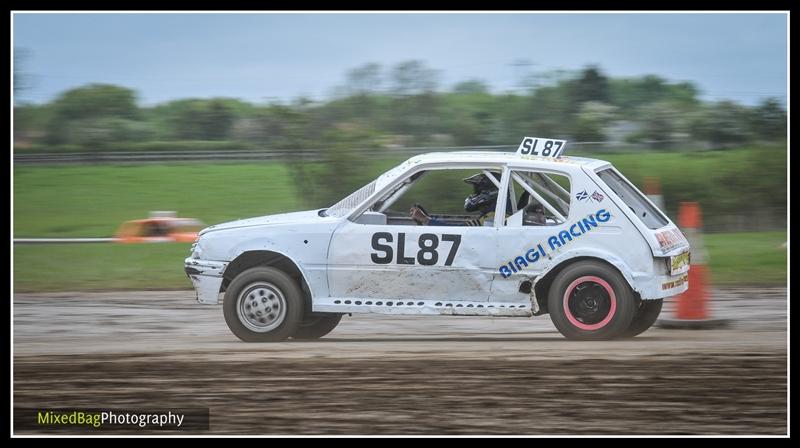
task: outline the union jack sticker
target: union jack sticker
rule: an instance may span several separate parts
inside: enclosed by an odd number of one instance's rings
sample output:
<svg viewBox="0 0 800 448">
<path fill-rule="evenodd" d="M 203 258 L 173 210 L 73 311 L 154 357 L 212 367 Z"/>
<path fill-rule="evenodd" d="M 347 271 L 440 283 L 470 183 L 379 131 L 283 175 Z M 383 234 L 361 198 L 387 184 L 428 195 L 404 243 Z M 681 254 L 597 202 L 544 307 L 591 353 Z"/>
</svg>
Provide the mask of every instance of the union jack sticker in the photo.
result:
<svg viewBox="0 0 800 448">
<path fill-rule="evenodd" d="M 586 190 L 584 190 L 576 194 L 576 198 L 580 201 L 588 201 L 589 203 L 596 202 L 600 202 L 604 200 L 604 196 L 599 192 L 595 190 L 593 194 L 589 195 Z"/>
</svg>

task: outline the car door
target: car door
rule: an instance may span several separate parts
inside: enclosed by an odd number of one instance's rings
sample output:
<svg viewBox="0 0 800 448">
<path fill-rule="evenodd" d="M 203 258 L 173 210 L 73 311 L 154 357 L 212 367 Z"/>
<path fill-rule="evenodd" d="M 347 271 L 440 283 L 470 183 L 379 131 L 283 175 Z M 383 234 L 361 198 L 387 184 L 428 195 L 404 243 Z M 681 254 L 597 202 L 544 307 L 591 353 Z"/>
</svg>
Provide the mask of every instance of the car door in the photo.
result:
<svg viewBox="0 0 800 448">
<path fill-rule="evenodd" d="M 498 229 L 497 244 L 498 259 L 495 269 L 495 279 L 490 300 L 500 302 L 526 302 L 530 301 L 529 290 L 522 285 L 538 276 L 547 265 L 546 261 L 552 252 L 549 244 L 558 244 L 559 233 L 569 217 L 570 191 L 571 180 L 567 173 L 529 169 L 512 169 L 510 173 L 509 186 L 512 194 L 518 201 L 503 226 Z M 551 239 L 555 234 L 556 240 Z"/>
<path fill-rule="evenodd" d="M 477 226 L 433 225 L 402 225 L 380 222 L 380 215 L 377 222 L 361 219 L 348 220 L 338 227 L 332 237 L 328 258 L 328 277 L 331 297 L 401 301 L 410 300 L 488 301 L 495 270 L 497 230 L 493 225 Z"/>
<path fill-rule="evenodd" d="M 332 297 L 395 300 L 446 300 L 487 301 L 494 271 L 496 227 L 404 226 L 360 224 L 348 221 L 336 230 L 330 246 L 328 267 L 330 288 Z"/>
</svg>

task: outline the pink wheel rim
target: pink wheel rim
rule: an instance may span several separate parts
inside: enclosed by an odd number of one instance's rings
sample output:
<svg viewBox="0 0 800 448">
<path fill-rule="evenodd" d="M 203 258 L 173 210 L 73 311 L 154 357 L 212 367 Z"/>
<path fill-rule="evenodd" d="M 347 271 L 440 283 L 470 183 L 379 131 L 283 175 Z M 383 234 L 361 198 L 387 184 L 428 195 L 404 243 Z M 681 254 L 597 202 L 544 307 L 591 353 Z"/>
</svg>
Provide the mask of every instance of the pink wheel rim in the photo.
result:
<svg viewBox="0 0 800 448">
<path fill-rule="evenodd" d="M 601 329 L 605 326 L 613 319 L 616 309 L 616 298 L 613 289 L 607 281 L 595 276 L 583 276 L 573 281 L 566 289 L 563 299 L 563 306 L 565 314 L 570 323 L 581 330 L 589 331 Z M 599 322 L 588 324 L 580 321 L 573 313 L 570 307 L 570 299 L 578 286 L 586 283 L 594 283 L 602 287 L 610 300 L 609 309 L 605 317 Z"/>
</svg>

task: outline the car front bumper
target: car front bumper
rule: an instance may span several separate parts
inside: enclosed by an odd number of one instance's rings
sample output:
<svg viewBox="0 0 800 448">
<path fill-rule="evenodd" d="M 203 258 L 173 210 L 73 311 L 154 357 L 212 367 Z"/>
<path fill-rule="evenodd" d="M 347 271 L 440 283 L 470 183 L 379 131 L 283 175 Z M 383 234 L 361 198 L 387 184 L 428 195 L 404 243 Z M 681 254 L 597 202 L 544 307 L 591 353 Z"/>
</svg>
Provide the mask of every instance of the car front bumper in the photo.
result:
<svg viewBox="0 0 800 448">
<path fill-rule="evenodd" d="M 228 262 L 223 262 L 195 259 L 190 257 L 185 260 L 185 272 L 192 282 L 196 292 L 197 301 L 202 304 L 218 304 L 220 291 L 223 279 L 223 274 Z"/>
</svg>

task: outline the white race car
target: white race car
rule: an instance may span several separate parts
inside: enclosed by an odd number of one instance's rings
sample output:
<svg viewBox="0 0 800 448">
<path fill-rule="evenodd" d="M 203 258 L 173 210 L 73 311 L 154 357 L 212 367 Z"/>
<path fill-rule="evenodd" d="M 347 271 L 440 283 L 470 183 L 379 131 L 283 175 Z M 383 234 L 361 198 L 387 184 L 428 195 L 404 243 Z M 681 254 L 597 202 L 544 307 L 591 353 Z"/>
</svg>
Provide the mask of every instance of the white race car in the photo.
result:
<svg viewBox="0 0 800 448">
<path fill-rule="evenodd" d="M 234 334 L 244 341 L 273 341 L 320 338 L 335 328 L 344 313 L 529 317 L 549 313 L 556 328 L 568 339 L 606 339 L 634 336 L 648 329 L 657 319 L 664 299 L 688 289 L 689 245 L 683 234 L 657 207 L 607 161 L 563 156 L 564 140 L 525 137 L 516 153 L 484 152 L 431 153 L 412 157 L 329 208 L 246 219 L 208 227 L 201 232 L 184 264 L 201 304 L 222 304 L 225 320 Z M 418 204 L 414 192 L 443 197 L 468 187 L 463 207 L 458 202 L 456 213 L 430 214 Z M 428 189 L 416 190 L 429 179 Z"/>
</svg>

